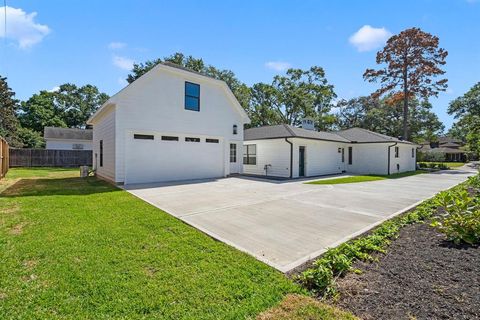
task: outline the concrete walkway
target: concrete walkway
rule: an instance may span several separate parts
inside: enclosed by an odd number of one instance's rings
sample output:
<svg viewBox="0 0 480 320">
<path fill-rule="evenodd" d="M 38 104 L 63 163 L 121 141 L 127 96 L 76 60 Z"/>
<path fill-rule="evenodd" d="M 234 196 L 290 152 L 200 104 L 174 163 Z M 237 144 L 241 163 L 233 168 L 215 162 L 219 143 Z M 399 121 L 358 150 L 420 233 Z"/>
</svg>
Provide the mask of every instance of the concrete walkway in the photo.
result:
<svg viewBox="0 0 480 320">
<path fill-rule="evenodd" d="M 167 212 L 215 238 L 250 254 L 283 272 L 287 272 L 300 265 L 320 255 L 326 250 L 362 233 L 385 220 L 410 208 L 440 191 L 447 189 L 465 180 L 473 173 L 463 169 L 411 176 L 403 178 L 351 184 L 329 185 L 308 185 L 303 183 L 308 180 L 273 181 L 253 178 L 236 177 L 214 180 L 165 184 L 133 185 L 125 187 L 129 192 Z"/>
</svg>

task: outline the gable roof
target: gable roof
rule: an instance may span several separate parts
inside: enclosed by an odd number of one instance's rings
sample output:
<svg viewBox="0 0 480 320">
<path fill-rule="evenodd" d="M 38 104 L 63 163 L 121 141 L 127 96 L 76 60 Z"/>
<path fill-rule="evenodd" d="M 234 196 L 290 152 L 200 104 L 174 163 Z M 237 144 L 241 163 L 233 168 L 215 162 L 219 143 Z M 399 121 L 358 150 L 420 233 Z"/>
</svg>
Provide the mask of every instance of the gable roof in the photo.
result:
<svg viewBox="0 0 480 320">
<path fill-rule="evenodd" d="M 403 140 L 393 137 L 371 131 L 366 129 L 355 127 L 356 128 L 345 129 L 347 130 L 338 131 L 337 134 L 355 143 L 373 143 L 390 142 L 394 142 L 412 144 L 411 142 Z"/>
<path fill-rule="evenodd" d="M 265 139 L 288 138 L 293 138 L 293 137 L 310 139 L 331 141 L 342 142 L 350 142 L 344 138 L 333 133 L 325 132 L 319 132 L 295 127 L 290 125 L 284 124 L 268 126 L 246 129 L 244 132 L 244 140 L 258 140 Z"/>
<path fill-rule="evenodd" d="M 58 127 L 44 127 L 44 139 L 54 139 L 77 140 L 93 140 L 93 131 L 90 129 L 63 128 Z"/>
<path fill-rule="evenodd" d="M 194 71 L 171 62 L 161 62 L 155 66 L 150 70 L 131 83 L 130 83 L 115 94 L 111 97 L 87 120 L 87 124 L 93 124 L 94 119 L 101 114 L 102 114 L 107 107 L 112 105 L 115 106 L 119 95 L 133 85 L 137 83 L 138 80 L 143 78 L 148 75 L 149 75 L 158 70 L 162 70 L 167 71 L 183 74 L 187 73 L 191 76 L 200 77 L 214 83 L 218 84 L 224 91 L 236 110 L 241 116 L 245 121 L 246 123 L 250 123 L 250 119 L 244 109 L 240 104 L 231 90 L 225 81 L 217 79 L 199 72 Z"/>
<path fill-rule="evenodd" d="M 301 138 L 319 140 L 352 143 L 381 143 L 396 142 L 401 143 L 414 144 L 408 141 L 403 141 L 396 138 L 373 132 L 365 129 L 357 128 L 353 128 L 336 132 L 314 131 L 300 128 L 285 124 L 268 126 L 246 129 L 244 132 L 244 141 L 255 140 L 287 138 Z"/>
</svg>

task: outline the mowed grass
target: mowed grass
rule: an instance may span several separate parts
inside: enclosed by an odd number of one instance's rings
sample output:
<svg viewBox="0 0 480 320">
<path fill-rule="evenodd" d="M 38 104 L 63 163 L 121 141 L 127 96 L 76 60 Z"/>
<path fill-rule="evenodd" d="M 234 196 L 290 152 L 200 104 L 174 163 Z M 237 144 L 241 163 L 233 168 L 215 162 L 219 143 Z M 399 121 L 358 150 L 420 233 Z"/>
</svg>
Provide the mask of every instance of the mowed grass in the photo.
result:
<svg viewBox="0 0 480 320">
<path fill-rule="evenodd" d="M 85 179 L 78 178 L 78 169 L 11 169 L 3 185 L 10 184 L 0 195 L 0 319 L 233 319 L 253 318 L 261 312 L 279 303 L 286 294 L 304 291 L 279 272 L 243 253 L 211 238 L 124 191 L 92 177 Z"/>
<path fill-rule="evenodd" d="M 450 168 L 451 169 L 461 167 L 465 165 L 465 163 L 461 162 L 418 162 L 420 163 L 427 164 L 427 165 L 431 163 L 443 164 Z"/>
<path fill-rule="evenodd" d="M 305 184 L 328 185 L 353 183 L 355 183 L 374 181 L 390 179 L 396 179 L 415 175 L 425 173 L 427 172 L 423 170 L 415 170 L 417 171 L 406 172 L 389 175 L 364 175 L 356 176 L 344 177 L 329 179 L 325 179 L 307 182 Z"/>
</svg>

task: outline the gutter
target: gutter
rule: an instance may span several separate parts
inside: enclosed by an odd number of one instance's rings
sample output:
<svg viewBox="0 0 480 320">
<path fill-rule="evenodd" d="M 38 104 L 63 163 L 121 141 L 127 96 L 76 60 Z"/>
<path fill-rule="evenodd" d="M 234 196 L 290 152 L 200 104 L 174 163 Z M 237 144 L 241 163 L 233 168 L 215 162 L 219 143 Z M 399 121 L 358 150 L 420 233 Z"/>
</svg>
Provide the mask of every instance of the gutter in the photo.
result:
<svg viewBox="0 0 480 320">
<path fill-rule="evenodd" d="M 387 175 L 390 175 L 390 170 L 391 156 L 391 152 L 390 152 L 392 147 L 396 146 L 398 143 L 399 142 L 395 142 L 394 144 L 388 146 L 388 171 Z"/>
<path fill-rule="evenodd" d="M 292 142 L 287 139 L 289 138 L 285 138 L 285 140 L 289 145 L 290 143 L 290 178 L 293 178 L 293 144 Z"/>
</svg>

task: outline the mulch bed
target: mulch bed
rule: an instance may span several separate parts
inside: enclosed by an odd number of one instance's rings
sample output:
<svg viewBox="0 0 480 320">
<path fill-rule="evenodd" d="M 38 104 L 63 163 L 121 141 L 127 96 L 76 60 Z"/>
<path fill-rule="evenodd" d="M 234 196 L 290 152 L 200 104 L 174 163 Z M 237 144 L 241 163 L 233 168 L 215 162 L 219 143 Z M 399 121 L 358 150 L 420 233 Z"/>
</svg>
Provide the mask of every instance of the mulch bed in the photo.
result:
<svg viewBox="0 0 480 320">
<path fill-rule="evenodd" d="M 337 281 L 340 292 L 339 306 L 353 313 L 363 319 L 480 319 L 480 247 L 464 245 L 456 246 L 446 241 L 444 236 L 425 223 L 407 226 L 400 232 L 400 236 L 389 246 L 387 254 L 377 256 L 379 262 L 369 263 L 358 262 L 354 267 L 364 271 L 360 274 L 350 273 Z"/>
</svg>

